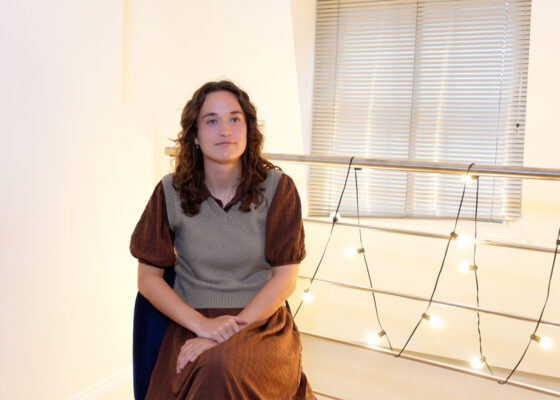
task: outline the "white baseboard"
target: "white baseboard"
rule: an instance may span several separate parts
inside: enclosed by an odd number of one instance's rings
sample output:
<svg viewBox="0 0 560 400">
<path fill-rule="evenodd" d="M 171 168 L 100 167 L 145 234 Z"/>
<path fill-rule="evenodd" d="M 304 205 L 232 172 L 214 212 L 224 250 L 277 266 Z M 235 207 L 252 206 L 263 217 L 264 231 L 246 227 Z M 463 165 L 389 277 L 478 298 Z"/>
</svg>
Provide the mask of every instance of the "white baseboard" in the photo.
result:
<svg viewBox="0 0 560 400">
<path fill-rule="evenodd" d="M 132 384 L 132 366 L 129 365 L 119 370 L 118 370 L 109 376 L 99 381 L 78 393 L 71 396 L 66 400 L 92 400 L 97 399 L 118 386 L 126 382 Z"/>
</svg>

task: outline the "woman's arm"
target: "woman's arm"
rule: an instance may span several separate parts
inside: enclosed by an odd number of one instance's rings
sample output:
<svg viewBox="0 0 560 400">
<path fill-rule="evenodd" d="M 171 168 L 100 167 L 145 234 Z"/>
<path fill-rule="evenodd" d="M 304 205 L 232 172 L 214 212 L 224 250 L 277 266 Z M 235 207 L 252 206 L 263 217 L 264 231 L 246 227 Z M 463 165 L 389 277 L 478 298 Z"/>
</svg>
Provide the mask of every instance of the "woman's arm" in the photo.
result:
<svg viewBox="0 0 560 400">
<path fill-rule="evenodd" d="M 272 277 L 261 289 L 245 308 L 238 315 L 248 322 L 248 326 L 268 318 L 278 309 L 293 292 L 295 288 L 299 264 L 289 264 L 287 265 L 272 267 Z"/>
<path fill-rule="evenodd" d="M 207 318 L 184 302 L 168 284 L 163 278 L 164 270 L 143 263 L 139 263 L 138 274 L 138 288 L 141 294 L 157 309 L 183 327 L 193 332 L 200 337 L 213 340 L 220 343 L 228 339 L 233 335 L 241 330 L 243 325 L 247 324 L 246 320 L 239 316 L 230 316 L 226 315 L 215 318 Z"/>
</svg>

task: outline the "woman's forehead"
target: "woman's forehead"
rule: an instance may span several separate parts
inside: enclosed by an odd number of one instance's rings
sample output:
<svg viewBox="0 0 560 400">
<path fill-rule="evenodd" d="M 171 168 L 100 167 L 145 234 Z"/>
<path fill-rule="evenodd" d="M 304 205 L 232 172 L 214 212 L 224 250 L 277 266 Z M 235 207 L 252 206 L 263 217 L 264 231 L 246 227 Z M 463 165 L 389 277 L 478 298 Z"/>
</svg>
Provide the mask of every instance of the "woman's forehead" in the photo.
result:
<svg viewBox="0 0 560 400">
<path fill-rule="evenodd" d="M 243 111 L 235 95 L 228 91 L 216 91 L 207 95 L 199 113 L 200 118 L 204 118 L 207 114 L 218 115 L 222 115 L 243 112 Z"/>
</svg>

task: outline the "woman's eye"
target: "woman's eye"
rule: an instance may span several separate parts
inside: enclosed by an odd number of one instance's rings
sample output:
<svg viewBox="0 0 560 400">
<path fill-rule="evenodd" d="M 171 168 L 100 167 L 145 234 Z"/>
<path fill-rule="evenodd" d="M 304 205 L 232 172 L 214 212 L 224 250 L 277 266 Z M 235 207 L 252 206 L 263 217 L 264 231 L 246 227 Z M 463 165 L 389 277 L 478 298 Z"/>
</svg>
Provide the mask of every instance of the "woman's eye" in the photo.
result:
<svg viewBox="0 0 560 400">
<path fill-rule="evenodd" d="M 206 121 L 207 125 L 213 125 L 217 123 L 217 120 L 215 119 L 210 119 Z"/>
<path fill-rule="evenodd" d="M 232 121 L 235 122 L 239 122 L 242 120 L 238 117 L 232 117 Z"/>
</svg>

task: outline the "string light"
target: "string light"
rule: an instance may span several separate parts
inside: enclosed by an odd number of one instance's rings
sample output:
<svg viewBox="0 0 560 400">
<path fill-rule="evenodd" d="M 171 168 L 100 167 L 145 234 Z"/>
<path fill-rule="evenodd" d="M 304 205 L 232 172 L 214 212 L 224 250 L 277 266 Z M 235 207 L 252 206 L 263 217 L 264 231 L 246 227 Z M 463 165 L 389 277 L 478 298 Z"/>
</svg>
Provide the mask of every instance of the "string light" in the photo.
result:
<svg viewBox="0 0 560 400">
<path fill-rule="evenodd" d="M 310 291 L 309 293 L 309 289 L 303 293 L 302 298 L 303 302 L 308 303 L 310 303 L 313 299 L 313 295 Z"/>
<path fill-rule="evenodd" d="M 549 350 L 553 345 L 553 340 L 549 337 L 545 336 L 541 337 L 534 334 L 530 336 L 531 340 L 536 341 L 540 345 L 542 349 L 547 350 Z"/>
<path fill-rule="evenodd" d="M 340 217 L 340 214 L 338 214 L 346 187 L 348 179 L 349 174 L 352 166 L 353 161 L 355 157 L 351 157 L 348 166 L 344 183 L 335 212 L 331 214 L 330 219 L 331 217 L 332 222 L 330 231 L 321 256 L 318 262 L 312 277 L 310 281 L 309 286 L 305 291 L 299 304 L 293 315 L 294 320 L 296 318 L 300 309 L 304 302 L 308 303 L 314 298 L 310 292 L 309 294 L 309 287 L 312 285 L 324 258 L 329 243 L 336 223 Z"/>
<path fill-rule="evenodd" d="M 536 333 L 542 321 L 543 316 L 549 299 L 552 281 L 552 277 L 553 278 L 556 260 L 560 244 L 560 230 L 559 228 L 556 240 L 556 245 L 555 249 L 547 287 L 547 294 L 534 330 L 527 345 L 526 346 L 520 358 L 507 377 L 503 381 L 499 381 L 500 384 L 504 384 L 508 382 L 511 377 L 515 372 L 523 360 L 530 346 L 531 341 L 535 341 L 539 343 L 543 349 L 549 349 L 552 347 L 553 343 L 552 339 L 548 337 L 540 337 L 536 335 Z"/>
<path fill-rule="evenodd" d="M 387 335 L 382 325 L 379 313 L 375 292 L 371 292 L 374 305 L 376 318 L 379 325 L 380 330 L 377 335 L 377 338 L 371 336 L 371 340 L 377 343 L 381 337 L 385 336 L 391 352 L 393 349 L 389 335 Z M 360 248 L 356 250 L 356 255 L 361 252 L 363 255 L 363 259 L 366 270 L 368 277 L 370 288 L 373 289 L 373 285 L 370 270 L 365 252 L 364 247 L 361 228 L 358 228 L 359 238 L 360 244 Z M 358 225 L 360 225 L 359 193 L 358 186 L 358 176 L 357 171 L 362 169 L 355 166 L 354 171 L 356 206 L 356 212 Z"/>
<path fill-rule="evenodd" d="M 375 333 L 376 332 L 372 332 L 368 334 L 367 339 L 368 344 L 373 345 L 377 345 L 382 337 L 386 335 L 386 333 L 384 330 L 380 330 L 382 331 Z"/>
<path fill-rule="evenodd" d="M 433 328 L 440 328 L 442 325 L 442 320 L 439 316 L 435 315 L 433 315 L 431 316 L 426 313 L 422 313 L 422 318 L 426 320 Z"/>
<path fill-rule="evenodd" d="M 347 247 L 345 250 L 345 254 L 348 258 L 352 258 L 360 254 L 364 253 L 364 249 L 363 248 Z"/>
<path fill-rule="evenodd" d="M 478 357 L 473 357 L 471 360 L 471 366 L 475 369 L 481 369 L 486 363 L 486 357 L 482 356 L 476 356 Z"/>
<path fill-rule="evenodd" d="M 466 274 L 470 271 L 474 271 L 478 269 L 479 268 L 475 265 L 471 264 L 467 261 L 461 261 L 463 262 L 459 263 L 458 268 L 461 273 Z"/>
<path fill-rule="evenodd" d="M 403 346 L 399 352 L 395 357 L 400 357 L 412 339 L 421 323 L 423 319 L 427 320 L 433 326 L 441 326 L 441 320 L 439 317 L 435 318 L 437 316 L 430 317 L 427 313 L 431 305 L 444 267 L 451 241 L 457 239 L 458 237 L 456 230 L 462 207 L 466 190 L 466 183 L 463 187 L 461 198 L 459 204 L 458 211 L 455 220 L 453 230 L 450 234 L 444 253 L 442 262 L 438 272 L 432 292 L 425 311 L 420 318 Z M 466 171 L 467 175 L 474 164 L 475 163 L 471 163 Z M 477 181 L 477 194 L 478 192 L 478 179 Z"/>
<path fill-rule="evenodd" d="M 402 348 L 395 356 L 399 357 L 405 350 L 408 344 L 414 335 L 422 320 L 426 320 L 433 328 L 439 328 L 444 324 L 439 316 L 427 314 L 433 299 L 445 262 L 451 241 L 455 239 L 458 247 L 464 248 L 474 244 L 473 262 L 464 261 L 459 264 L 459 270 L 464 273 L 474 271 L 477 294 L 477 307 L 479 307 L 479 287 L 477 274 L 476 249 L 478 241 L 477 236 L 477 220 L 479 185 L 478 176 L 470 175 L 469 171 L 475 163 L 471 163 L 467 170 L 467 174 L 463 177 L 464 185 L 455 222 L 454 229 L 450 235 L 432 293 L 426 309 Z M 455 232 L 461 211 L 465 194 L 466 185 L 475 179 L 477 183 L 475 214 L 475 229 L 474 238 L 464 235 L 460 235 Z M 560 243 L 560 229 L 559 231 L 552 264 L 546 298 L 534 331 L 529 342 L 536 341 L 544 349 L 549 350 L 553 345 L 553 341 L 549 336 L 538 337 L 536 333 L 548 301 L 556 257 Z M 331 229 L 321 257 L 310 282 L 312 284 L 323 259 L 331 237 L 334 226 L 341 217 L 338 213 L 354 157 L 351 157 L 336 211 L 329 216 L 332 222 Z M 482 351 L 482 340 L 480 326 L 480 315 L 477 310 L 480 356 L 471 358 L 471 366 L 476 369 L 481 369 L 486 365 L 492 375 L 494 375 Z M 368 343 L 376 345 L 382 337 L 387 335 L 381 326 L 381 331 L 377 333 L 368 333 L 367 338 Z M 497 382 L 504 385 L 515 372 L 523 359 L 529 347 L 528 344 L 521 357 L 508 376 L 502 381 Z M 314 298 L 307 288 L 303 294 L 302 299 L 294 315 L 295 318 L 303 302 L 308 303 Z M 348 257 L 353 257 L 361 253 L 365 253 L 363 248 L 346 248 L 345 252 Z M 356 200 L 358 204 L 357 181 L 356 176 Z M 377 306 L 374 295 L 374 301 L 377 314 Z M 361 229 L 360 231 L 360 243 L 361 241 Z M 359 222 L 359 211 L 358 213 L 358 224 Z M 379 315 L 377 315 L 380 326 Z M 389 341 L 389 346 L 392 347 Z"/>
</svg>

